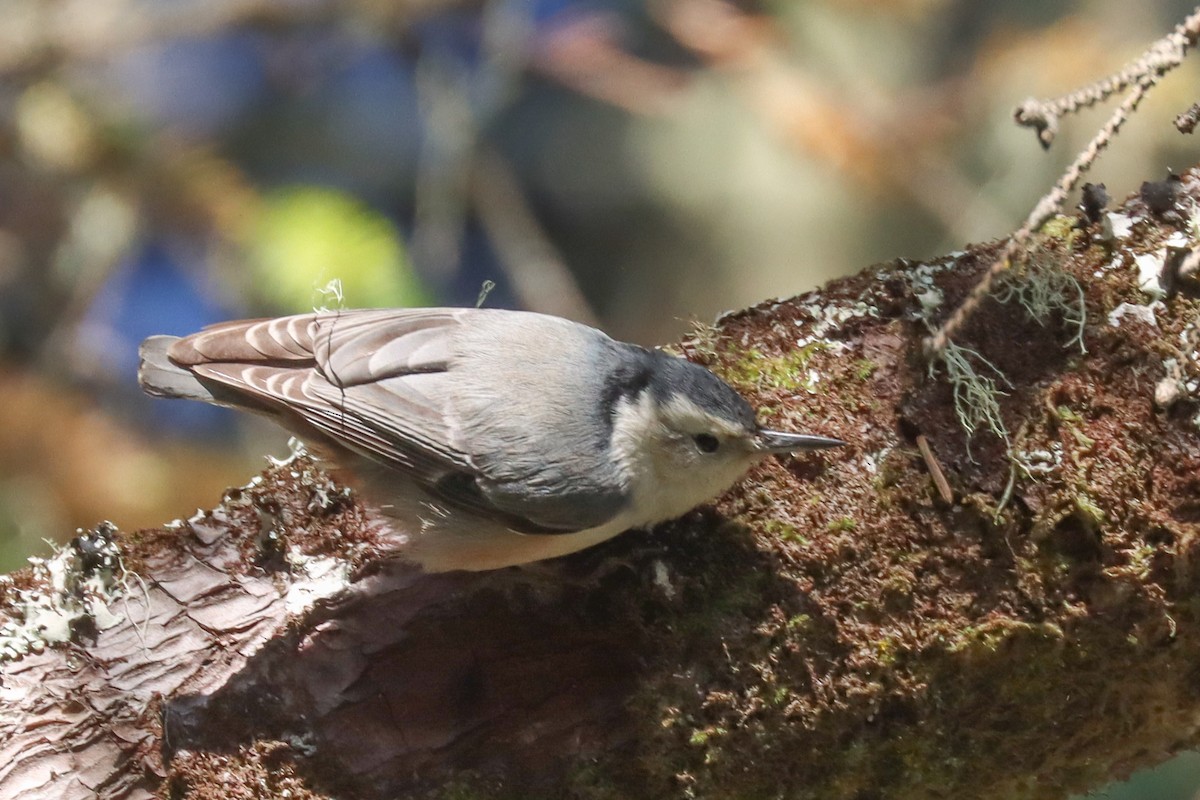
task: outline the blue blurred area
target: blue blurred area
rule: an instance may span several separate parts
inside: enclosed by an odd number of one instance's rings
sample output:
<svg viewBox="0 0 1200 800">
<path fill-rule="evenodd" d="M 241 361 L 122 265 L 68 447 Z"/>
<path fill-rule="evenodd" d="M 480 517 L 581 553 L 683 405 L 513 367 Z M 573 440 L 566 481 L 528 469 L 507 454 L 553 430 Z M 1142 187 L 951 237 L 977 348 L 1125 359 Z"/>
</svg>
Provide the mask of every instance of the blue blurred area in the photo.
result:
<svg viewBox="0 0 1200 800">
<path fill-rule="evenodd" d="M 380 46 L 357 52 L 338 69 L 329 74 L 312 101 L 315 116 L 324 117 L 323 133 L 326 140 L 321 163 L 296 163 L 291 179 L 337 186 L 353 192 L 376 205 L 383 205 L 405 192 L 415 174 L 421 139 L 421 125 L 411 65 L 398 54 Z"/>
<path fill-rule="evenodd" d="M 263 58 L 263 40 L 260 35 L 244 31 L 230 30 L 210 37 L 179 38 L 145 45 L 124 53 L 113 65 L 113 77 L 123 88 L 132 115 L 148 126 L 165 129 L 195 140 L 223 136 L 265 100 L 267 87 Z"/>
<path fill-rule="evenodd" d="M 214 300 L 216 293 L 208 283 L 207 273 L 198 262 L 189 264 L 164 241 L 147 242 L 134 257 L 117 268 L 95 298 L 79 328 L 80 335 L 75 347 L 82 362 L 89 364 L 95 372 L 102 371 L 118 413 L 139 416 L 139 425 L 185 436 L 208 439 L 232 439 L 235 413 L 221 408 L 198 403 L 183 403 L 142 396 L 137 390 L 138 344 L 146 337 L 157 334 L 186 334 L 240 313 Z"/>
<path fill-rule="evenodd" d="M 482 53 L 481 45 L 482 23 L 479 15 L 465 10 L 450 10 L 445 12 L 428 16 L 418 20 L 412 29 L 415 37 L 418 41 L 422 52 L 438 57 L 454 58 L 466 66 L 477 67 Z"/>
<path fill-rule="evenodd" d="M 222 146 L 248 175 L 268 187 L 294 183 L 311 183 L 349 191 L 383 210 L 408 204 L 420 149 L 421 122 L 411 64 L 400 54 L 380 44 L 365 45 L 334 41 L 313 42 L 301 58 L 293 58 L 292 49 L 302 47 L 293 41 L 271 53 L 270 81 L 263 104 Z"/>
</svg>

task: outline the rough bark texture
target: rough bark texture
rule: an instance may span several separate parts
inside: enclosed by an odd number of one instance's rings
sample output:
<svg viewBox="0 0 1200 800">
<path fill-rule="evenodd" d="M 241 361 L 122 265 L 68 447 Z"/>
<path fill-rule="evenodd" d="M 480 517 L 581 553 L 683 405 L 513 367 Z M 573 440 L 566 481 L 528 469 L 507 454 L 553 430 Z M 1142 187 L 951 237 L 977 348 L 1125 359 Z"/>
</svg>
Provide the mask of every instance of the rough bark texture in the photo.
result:
<svg viewBox="0 0 1200 800">
<path fill-rule="evenodd" d="M 966 436 L 944 367 L 929 376 L 920 339 L 964 295 L 996 247 L 984 246 L 934 262 L 884 264 L 815 293 L 733 314 L 680 348 L 744 390 L 773 424 L 845 438 L 843 451 L 767 462 L 714 507 L 535 570 L 425 576 L 380 552 L 364 511 L 305 457 L 271 468 L 249 488 L 229 491 L 216 509 L 170 528 L 127 534 L 100 529 L 50 560 L 10 576 L 0 606 L 0 797 L 303 797 L 852 798 L 1065 797 L 1200 742 L 1200 612 L 1196 563 L 1200 522 L 1200 406 L 1196 399 L 1198 302 L 1183 289 L 1151 305 L 1169 243 L 1187 244 L 1197 181 L 1188 175 L 1174 208 L 1149 209 L 1138 199 L 1099 224 L 1060 219 L 1037 241 L 1016 298 L 987 301 L 960 340 L 980 375 L 994 377 L 1006 442 L 985 428 Z M 944 473 L 953 502 L 936 491 L 930 469 Z M 1088 315 L 1079 345 L 1077 286 Z"/>
</svg>

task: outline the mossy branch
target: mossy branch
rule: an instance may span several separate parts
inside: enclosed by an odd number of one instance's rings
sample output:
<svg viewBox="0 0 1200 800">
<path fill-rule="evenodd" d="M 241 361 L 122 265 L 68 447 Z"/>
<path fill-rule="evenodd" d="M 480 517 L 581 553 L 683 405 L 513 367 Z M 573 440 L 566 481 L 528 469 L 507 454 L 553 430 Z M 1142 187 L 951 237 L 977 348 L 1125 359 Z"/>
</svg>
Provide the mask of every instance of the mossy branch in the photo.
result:
<svg viewBox="0 0 1200 800">
<path fill-rule="evenodd" d="M 729 315 L 677 347 L 735 382 L 775 425 L 837 436 L 850 443 L 838 452 L 768 462 L 716 505 L 649 533 L 637 532 L 533 571 L 424 576 L 398 562 L 366 511 L 307 457 L 279 463 L 211 510 L 156 531 L 96 531 L 40 567 L 8 577 L 1 602 L 0 796 L 218 798 L 236 793 L 307 798 L 795 798 L 1066 797 L 1197 744 L 1195 664 L 1200 662 L 1200 401 L 1196 399 L 1198 301 L 1185 290 L 1155 301 L 1153 268 L 1182 234 L 1177 225 L 1134 198 L 1107 220 L 1053 226 L 1028 259 L 1045 272 L 984 302 L 961 330 L 948 364 L 958 384 L 929 378 L 921 350 L 927 321 L 961 301 L 1001 248 L 992 244 L 934 262 L 885 264 L 803 296 Z M 1179 208 L 1200 200 L 1200 181 L 1190 172 L 1179 181 Z M 1168 379 L 1176 389 L 1167 403 L 1156 387 Z"/>
</svg>

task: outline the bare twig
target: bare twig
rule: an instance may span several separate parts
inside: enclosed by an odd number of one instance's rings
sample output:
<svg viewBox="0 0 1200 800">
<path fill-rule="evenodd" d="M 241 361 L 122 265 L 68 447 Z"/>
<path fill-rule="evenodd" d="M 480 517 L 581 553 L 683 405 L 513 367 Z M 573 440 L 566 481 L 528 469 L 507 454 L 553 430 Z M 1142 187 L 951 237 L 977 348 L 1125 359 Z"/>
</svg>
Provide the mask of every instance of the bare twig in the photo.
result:
<svg viewBox="0 0 1200 800">
<path fill-rule="evenodd" d="M 479 139 L 479 121 L 471 106 L 471 76 L 469 68 L 451 55 L 429 54 L 419 58 L 415 75 L 424 133 L 416 174 L 414 223 L 411 248 L 419 266 L 440 283 L 450 283 L 460 267 L 462 241 L 467 217 L 467 195 L 471 163 Z"/>
<path fill-rule="evenodd" d="M 952 504 L 954 499 L 953 492 L 927 439 L 922 433 L 916 436 L 916 443 L 919 449 L 941 498 L 947 504 Z"/>
<path fill-rule="evenodd" d="M 1198 9 L 1168 35 L 1157 41 L 1137 59 L 1116 73 L 1058 98 L 1043 99 L 1029 98 L 1013 112 L 1019 125 L 1034 128 L 1043 147 L 1048 148 L 1057 134 L 1058 117 L 1088 108 L 1133 85 L 1140 84 L 1151 75 L 1155 80 L 1178 66 L 1182 61 L 1188 48 L 1194 45 L 1200 34 L 1200 9 Z"/>
<path fill-rule="evenodd" d="M 482 60 L 475 66 L 458 54 L 434 49 L 422 55 L 417 65 L 416 75 L 425 131 L 417 172 L 413 249 L 423 266 L 445 283 L 457 274 L 461 266 L 462 246 L 475 178 L 475 160 L 481 149 L 487 124 L 511 101 L 527 63 L 526 55 L 534 28 L 528 7 L 492 1 L 485 6 L 482 18 Z"/>
<path fill-rule="evenodd" d="M 1148 92 L 1164 74 L 1177 66 L 1200 35 L 1200 7 L 1170 34 L 1157 42 L 1136 61 L 1116 75 L 1058 99 L 1042 101 L 1026 101 L 1016 113 L 1018 123 L 1038 128 L 1043 145 L 1053 138 L 1052 130 L 1059 114 L 1072 112 L 1092 104 L 1133 83 L 1133 87 L 1105 124 L 1063 174 L 1049 193 L 1042 197 L 1022 225 L 1006 243 L 1000 255 L 990 266 L 966 298 L 934 334 L 925 341 L 926 356 L 933 358 L 943 354 L 950 340 L 961 328 L 990 292 L 997 277 L 1009 268 L 1033 233 L 1063 208 L 1069 194 L 1135 110 Z"/>
<path fill-rule="evenodd" d="M 529 62 L 530 69 L 548 77 L 581 94 L 612 105 L 634 114 L 657 115 L 665 113 L 677 105 L 692 78 L 686 70 L 652 62 L 625 51 L 617 40 L 617 24 L 612 15 L 600 12 L 588 13 L 575 12 L 561 15 L 567 19 L 551 25 L 534 39 Z"/>
</svg>

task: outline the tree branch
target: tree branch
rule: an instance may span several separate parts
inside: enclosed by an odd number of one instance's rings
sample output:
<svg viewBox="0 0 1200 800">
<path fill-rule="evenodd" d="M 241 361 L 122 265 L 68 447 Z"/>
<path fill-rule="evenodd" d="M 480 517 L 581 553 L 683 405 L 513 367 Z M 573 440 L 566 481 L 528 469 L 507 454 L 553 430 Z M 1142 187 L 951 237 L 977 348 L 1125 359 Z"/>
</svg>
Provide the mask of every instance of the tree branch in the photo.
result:
<svg viewBox="0 0 1200 800">
<path fill-rule="evenodd" d="M 1189 244 L 1190 231 L 1172 227 L 1192 215 L 1200 185 L 1188 172 L 1169 215 L 1135 199 L 1094 223 L 1059 217 L 1030 240 L 1026 274 L 1003 279 L 1011 290 L 984 300 L 955 339 L 1004 375 L 993 398 L 1006 439 L 981 428 L 967 438 L 959 387 L 924 366 L 920 339 L 963 299 L 999 251 L 994 243 L 928 263 L 887 263 L 809 294 L 732 314 L 680 346 L 745 391 L 773 424 L 839 436 L 851 444 L 838 453 L 769 461 L 715 506 L 648 534 L 637 533 L 538 569 L 425 576 L 389 557 L 366 511 L 304 456 L 280 465 L 185 523 L 131 534 L 98 530 L 48 561 L 10 576 L 0 606 L 0 797 L 358 797 L 681 797 L 916 798 L 973 796 L 1059 798 L 1120 776 L 1197 743 L 1197 536 L 1200 531 L 1199 303 L 1185 292 L 1154 301 L 1168 246 Z"/>
</svg>

